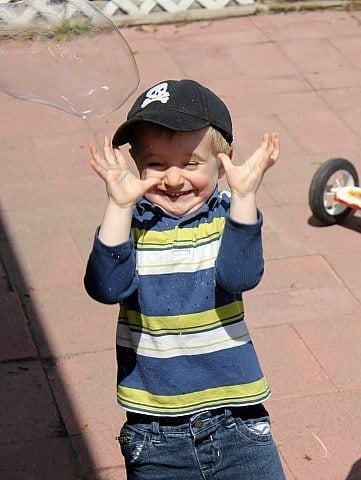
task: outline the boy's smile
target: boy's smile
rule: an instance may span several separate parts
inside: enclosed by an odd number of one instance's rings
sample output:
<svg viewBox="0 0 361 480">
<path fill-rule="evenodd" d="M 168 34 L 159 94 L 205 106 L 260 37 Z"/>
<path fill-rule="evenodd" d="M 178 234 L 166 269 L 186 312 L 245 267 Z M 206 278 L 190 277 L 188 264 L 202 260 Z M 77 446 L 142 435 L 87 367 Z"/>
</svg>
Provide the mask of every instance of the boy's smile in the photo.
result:
<svg viewBox="0 0 361 480">
<path fill-rule="evenodd" d="M 177 199 L 182 196 L 189 194 L 192 191 L 180 192 L 172 192 L 164 190 L 159 189 L 160 192 L 170 198 Z"/>
<path fill-rule="evenodd" d="M 219 176 L 219 163 L 213 151 L 211 137 L 209 133 L 209 127 L 190 132 L 175 132 L 171 134 L 159 131 L 157 127 L 150 126 L 140 139 L 139 146 L 136 156 L 136 160 L 142 180 L 149 177 L 156 177 L 160 179 L 161 183 L 147 192 L 145 198 L 169 213 L 178 216 L 182 216 L 196 211 L 207 201 L 216 186 Z"/>
</svg>

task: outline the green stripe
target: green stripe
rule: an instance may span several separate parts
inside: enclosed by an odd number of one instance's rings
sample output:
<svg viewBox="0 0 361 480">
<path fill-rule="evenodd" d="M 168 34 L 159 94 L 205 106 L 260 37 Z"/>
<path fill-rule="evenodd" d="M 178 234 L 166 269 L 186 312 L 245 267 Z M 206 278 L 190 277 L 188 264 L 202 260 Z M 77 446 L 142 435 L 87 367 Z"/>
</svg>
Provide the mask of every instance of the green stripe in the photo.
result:
<svg viewBox="0 0 361 480">
<path fill-rule="evenodd" d="M 166 249 L 172 246 L 176 245 L 184 247 L 188 245 L 193 247 L 207 243 L 219 237 L 223 231 L 224 227 L 225 219 L 223 218 L 215 218 L 211 223 L 204 223 L 196 227 L 184 228 L 175 228 L 170 230 L 162 231 L 149 230 L 133 228 L 132 231 L 133 237 L 138 249 L 153 249 L 157 250 Z"/>
<path fill-rule="evenodd" d="M 120 307 L 119 318 L 119 322 L 127 324 L 132 331 L 145 333 L 156 336 L 170 333 L 177 334 L 181 332 L 189 333 L 207 331 L 228 325 L 243 319 L 243 301 L 235 301 L 230 304 L 203 312 L 183 315 L 165 316 L 148 316 L 132 310 L 127 310 L 124 305 Z"/>
<path fill-rule="evenodd" d="M 197 392 L 180 395 L 167 396 L 155 395 L 145 391 L 126 387 L 118 386 L 117 395 L 118 401 L 122 406 L 150 413 L 171 415 L 184 414 L 204 408 L 213 408 L 218 406 L 250 404 L 260 402 L 266 399 L 270 394 L 270 390 L 264 378 L 252 383 L 241 385 L 226 386 L 208 389 Z"/>
</svg>

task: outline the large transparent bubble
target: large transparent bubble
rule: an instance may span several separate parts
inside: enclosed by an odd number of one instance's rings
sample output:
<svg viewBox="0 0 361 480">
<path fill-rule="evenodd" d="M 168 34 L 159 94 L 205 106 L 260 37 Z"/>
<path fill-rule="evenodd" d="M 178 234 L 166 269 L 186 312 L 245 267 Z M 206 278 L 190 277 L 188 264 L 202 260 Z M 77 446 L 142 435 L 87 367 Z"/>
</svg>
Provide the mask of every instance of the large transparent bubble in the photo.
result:
<svg viewBox="0 0 361 480">
<path fill-rule="evenodd" d="M 23 0 L 15 3 L 0 3 L 0 90 L 16 98 L 49 105 L 78 116 L 85 118 L 101 116 L 116 110 L 136 89 L 139 83 L 138 71 L 132 52 L 116 25 L 88 0 Z"/>
</svg>

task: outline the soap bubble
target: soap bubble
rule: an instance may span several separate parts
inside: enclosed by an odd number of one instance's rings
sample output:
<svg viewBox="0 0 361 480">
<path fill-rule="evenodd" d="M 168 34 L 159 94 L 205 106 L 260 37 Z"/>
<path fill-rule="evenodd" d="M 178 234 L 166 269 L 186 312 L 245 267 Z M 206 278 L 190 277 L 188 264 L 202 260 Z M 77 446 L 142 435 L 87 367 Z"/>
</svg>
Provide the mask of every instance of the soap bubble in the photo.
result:
<svg viewBox="0 0 361 480">
<path fill-rule="evenodd" d="M 114 23 L 88 0 L 24 0 L 12 3 L 0 3 L 0 91 L 20 99 L 49 105 L 80 117 L 87 118 L 102 116 L 119 108 L 136 89 L 139 83 L 139 73 L 133 55 L 127 43 Z"/>
</svg>

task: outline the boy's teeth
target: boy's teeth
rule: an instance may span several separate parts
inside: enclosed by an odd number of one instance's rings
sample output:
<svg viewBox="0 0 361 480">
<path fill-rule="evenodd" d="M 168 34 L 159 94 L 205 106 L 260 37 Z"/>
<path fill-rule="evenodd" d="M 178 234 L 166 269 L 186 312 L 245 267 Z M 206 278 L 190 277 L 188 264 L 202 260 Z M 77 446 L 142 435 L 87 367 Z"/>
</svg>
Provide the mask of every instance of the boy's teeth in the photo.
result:
<svg viewBox="0 0 361 480">
<path fill-rule="evenodd" d="M 182 195 L 183 195 L 184 192 L 176 193 L 172 193 L 168 192 L 167 195 L 171 197 L 178 197 Z"/>
</svg>

